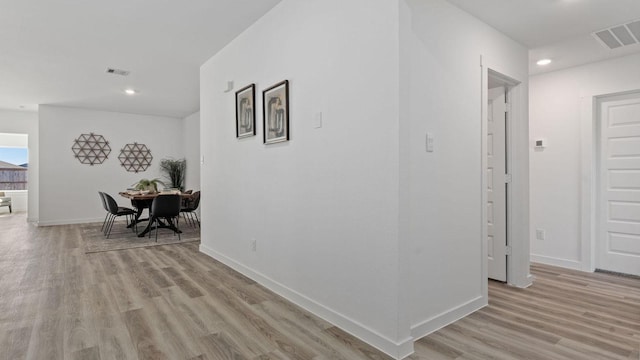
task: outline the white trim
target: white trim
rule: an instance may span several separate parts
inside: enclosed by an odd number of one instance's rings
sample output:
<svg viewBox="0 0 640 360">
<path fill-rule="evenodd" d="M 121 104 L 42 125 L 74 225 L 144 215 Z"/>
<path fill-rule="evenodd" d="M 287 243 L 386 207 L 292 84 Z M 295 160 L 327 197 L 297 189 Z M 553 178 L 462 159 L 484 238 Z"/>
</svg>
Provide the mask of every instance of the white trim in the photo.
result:
<svg viewBox="0 0 640 360">
<path fill-rule="evenodd" d="M 199 250 L 203 253 L 219 261 L 264 286 L 270 290 L 284 298 L 345 331 L 387 354 L 395 359 L 402 359 L 410 355 L 414 352 L 413 343 L 414 338 L 410 337 L 398 342 L 394 341 L 356 321 L 345 316 L 336 311 L 325 306 L 253 269 L 246 266 L 222 254 L 211 248 L 201 244 Z"/>
<path fill-rule="evenodd" d="M 428 335 L 450 324 L 455 322 L 488 305 L 486 296 L 479 296 L 465 303 L 419 323 L 411 327 L 411 334 L 414 339 L 419 339 Z"/>
<path fill-rule="evenodd" d="M 554 266 L 577 270 L 582 271 L 584 270 L 583 263 L 580 261 L 565 259 L 546 256 L 540 255 L 531 254 L 530 258 L 532 262 Z"/>
</svg>

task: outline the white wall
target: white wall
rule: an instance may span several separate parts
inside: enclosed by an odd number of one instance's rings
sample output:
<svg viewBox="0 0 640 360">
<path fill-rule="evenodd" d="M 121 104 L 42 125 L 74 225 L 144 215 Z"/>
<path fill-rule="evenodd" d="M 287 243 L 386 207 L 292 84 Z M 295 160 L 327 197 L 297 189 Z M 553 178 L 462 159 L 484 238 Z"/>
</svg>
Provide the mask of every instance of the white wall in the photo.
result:
<svg viewBox="0 0 640 360">
<path fill-rule="evenodd" d="M 481 219 L 483 209 L 481 179 L 485 171 L 481 167 L 482 116 L 480 57 L 485 66 L 522 82 L 519 100 L 523 114 L 513 126 L 514 156 L 519 159 L 512 170 L 515 188 L 521 196 L 514 204 L 515 216 L 526 220 L 514 224 L 512 244 L 518 246 L 523 255 L 510 275 L 509 282 L 518 285 L 528 284 L 528 243 L 520 244 L 528 235 L 527 170 L 527 138 L 526 99 L 528 56 L 527 49 L 447 2 L 440 0 L 408 0 L 401 40 L 403 60 L 402 82 L 411 90 L 401 106 L 404 128 L 401 143 L 406 146 L 408 175 L 401 187 L 409 190 L 402 199 L 408 208 L 406 257 L 410 258 L 409 280 L 412 336 L 420 337 L 486 304 L 486 273 L 483 269 Z M 425 152 L 425 136 L 428 131 L 435 136 L 434 153 Z"/>
<path fill-rule="evenodd" d="M 397 358 L 412 352 L 412 340 L 486 304 L 486 271 L 483 267 L 481 179 L 484 173 L 481 164 L 482 85 L 481 55 L 487 67 L 521 81 L 519 97 L 521 115 L 513 126 L 514 188 L 519 194 L 512 213 L 516 217 L 514 234 L 519 260 L 511 279 L 515 285 L 528 284 L 528 202 L 527 49 L 444 1 L 292 1 L 284 1 L 201 67 L 201 149 L 206 161 L 202 168 L 204 224 L 202 250 Z M 258 114 L 258 137 L 235 139 L 234 92 L 224 93 L 228 81 L 234 81 L 237 89 L 253 82 L 257 85 L 257 109 L 261 108 L 261 90 L 285 78 L 291 82 L 291 142 L 268 146 L 262 145 L 262 114 Z M 436 152 L 424 153 L 424 137 L 427 130 L 436 134 Z M 323 128 L 314 130 L 314 117 L 322 112 Z M 251 240 L 257 240 L 257 251 L 251 252 Z"/>
<path fill-rule="evenodd" d="M 531 191 L 531 257 L 533 261 L 589 271 L 593 269 L 591 246 L 591 217 L 590 194 L 592 185 L 591 172 L 593 168 L 593 120 L 592 107 L 595 96 L 640 89 L 640 54 L 628 56 L 530 77 Z M 533 141 L 539 138 L 546 138 L 549 146 L 542 151 L 533 150 Z M 536 240 L 535 229 L 543 229 L 546 233 L 546 240 Z"/>
<path fill-rule="evenodd" d="M 0 110 L 0 133 L 27 134 L 28 138 L 29 174 L 28 172 L 28 193 L 27 220 L 30 222 L 37 222 L 39 217 L 38 213 L 39 185 L 39 142 L 38 113 L 32 112 L 4 110 Z M 19 203 L 25 201 L 20 199 Z"/>
<path fill-rule="evenodd" d="M 398 154 L 398 2 L 385 0 L 285 0 L 201 67 L 201 148 L 206 161 L 202 168 L 203 221 L 201 250 L 250 276 L 285 296 L 389 353 L 398 353 L 397 344 L 407 340 L 409 326 L 399 326 L 398 319 Z M 257 110 L 262 108 L 261 91 L 285 78 L 290 81 L 291 142 L 265 146 L 262 142 L 262 111 L 258 110 L 258 136 L 238 140 L 235 136 L 234 92 L 224 93 L 228 81 L 235 81 L 236 89 L 256 82 Z M 314 129 L 314 116 L 322 112 L 323 128 Z M 257 240 L 257 252 L 251 252 L 251 239 Z"/>
<path fill-rule="evenodd" d="M 182 124 L 182 134 L 183 150 L 184 156 L 187 162 L 187 168 L 185 182 L 185 190 L 190 189 L 196 191 L 200 189 L 200 112 L 196 112 L 183 119 Z"/>
<path fill-rule="evenodd" d="M 40 106 L 39 114 L 40 134 L 40 212 L 39 225 L 49 225 L 101 221 L 105 215 L 97 191 L 104 191 L 112 195 L 121 205 L 130 206 L 129 201 L 117 195 L 140 179 L 161 177 L 158 166 L 160 160 L 167 157 L 180 158 L 184 156 L 181 119 L 165 117 L 139 115 L 51 106 Z M 91 132 L 104 136 L 111 146 L 111 152 L 107 160 L 102 164 L 90 165 L 82 164 L 76 159 L 71 149 L 75 139 Z M 135 142 L 146 144 L 151 151 L 153 158 L 151 167 L 144 172 L 139 173 L 127 172 L 120 164 L 118 156 L 124 145 Z"/>
</svg>

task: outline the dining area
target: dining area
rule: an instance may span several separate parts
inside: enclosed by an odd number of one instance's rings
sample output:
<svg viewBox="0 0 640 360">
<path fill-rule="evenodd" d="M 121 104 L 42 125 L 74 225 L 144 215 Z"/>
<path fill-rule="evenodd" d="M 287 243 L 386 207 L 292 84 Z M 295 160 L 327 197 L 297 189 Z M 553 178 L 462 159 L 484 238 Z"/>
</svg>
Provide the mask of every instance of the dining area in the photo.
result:
<svg viewBox="0 0 640 360">
<path fill-rule="evenodd" d="M 124 225 L 139 237 L 151 236 L 153 232 L 157 241 L 158 231 L 170 231 L 180 239 L 182 233 L 180 217 L 184 220 L 182 226 L 200 227 L 200 220 L 197 214 L 200 198 L 200 191 L 187 190 L 183 192 L 175 189 L 166 189 L 161 191 L 130 189 L 119 192 L 118 196 L 130 201 L 131 207 L 120 206 L 114 197 L 104 192 L 98 192 L 106 214 L 102 226 L 102 230 L 106 239 L 110 236 L 117 219 L 123 217 L 126 221 Z"/>
</svg>

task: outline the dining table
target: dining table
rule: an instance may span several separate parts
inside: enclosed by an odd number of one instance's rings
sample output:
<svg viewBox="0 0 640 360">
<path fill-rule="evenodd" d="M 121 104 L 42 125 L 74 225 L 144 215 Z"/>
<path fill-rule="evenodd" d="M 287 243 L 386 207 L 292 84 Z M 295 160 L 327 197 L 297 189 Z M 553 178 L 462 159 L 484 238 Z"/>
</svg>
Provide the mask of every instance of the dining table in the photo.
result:
<svg viewBox="0 0 640 360">
<path fill-rule="evenodd" d="M 143 237 L 155 228 L 153 226 L 155 219 L 150 210 L 154 199 L 159 196 L 167 194 L 178 194 L 175 192 L 150 192 L 127 191 L 123 192 L 119 192 L 119 195 L 130 200 L 132 205 L 136 211 L 135 219 L 127 227 L 132 227 L 143 221 L 148 221 L 148 224 L 142 232 L 138 233 L 138 237 Z M 181 233 L 181 231 L 174 225 L 172 221 L 168 220 L 168 224 L 160 220 L 159 219 L 157 227 L 164 228 L 168 228 L 176 232 Z M 187 193 L 179 193 L 183 200 L 190 198 L 191 194 Z M 149 209 L 149 218 L 142 218 L 142 215 L 145 209 Z"/>
</svg>

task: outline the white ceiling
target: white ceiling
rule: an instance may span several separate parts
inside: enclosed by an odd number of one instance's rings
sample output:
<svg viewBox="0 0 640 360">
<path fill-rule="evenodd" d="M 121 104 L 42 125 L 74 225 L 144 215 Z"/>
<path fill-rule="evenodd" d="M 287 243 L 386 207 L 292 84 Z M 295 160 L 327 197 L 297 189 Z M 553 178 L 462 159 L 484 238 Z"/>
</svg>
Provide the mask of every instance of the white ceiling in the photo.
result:
<svg viewBox="0 0 640 360">
<path fill-rule="evenodd" d="M 633 20 L 640 19 L 640 0 L 447 0 L 492 26 L 530 49 L 530 73 L 535 74 L 626 55 L 640 51 L 640 44 L 633 45 L 613 50 L 603 47 L 591 34 L 596 31 Z M 553 63 L 545 67 L 536 66 L 535 62 L 542 58 L 551 58 Z"/>
<path fill-rule="evenodd" d="M 183 117 L 199 110 L 199 66 L 281 0 L 190 0 L 185 2 L 166 0 L 119 0 L 97 1 L 67 0 L 0 0 L 0 108 L 36 110 L 38 104 L 50 104 L 143 114 Z M 617 50 L 607 50 L 590 35 L 594 31 L 640 18 L 640 0 L 448 0 L 501 31 L 530 49 L 530 73 L 535 74 L 640 51 L 640 45 L 633 45 Z M 121 77 L 104 73 L 108 66 L 132 71 L 128 77 Z M 550 57 L 555 61 L 546 68 L 537 67 L 534 62 L 541 57 Z M 125 96 L 123 90 L 130 87 L 140 92 L 134 96 Z"/>
<path fill-rule="evenodd" d="M 199 67 L 208 59 L 281 0 L 192 0 L 184 1 L 158 0 L 111 0 L 103 1 L 69 0 L 0 0 L 0 108 L 18 110 L 36 110 L 38 104 L 52 104 L 133 113 L 183 117 L 199 110 Z M 132 71 L 128 77 L 122 77 L 104 73 L 108 66 Z M 140 92 L 134 96 L 126 96 L 122 91 L 130 86 Z"/>
</svg>

